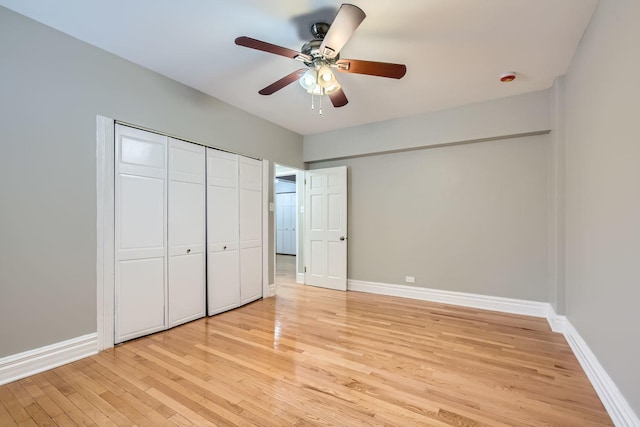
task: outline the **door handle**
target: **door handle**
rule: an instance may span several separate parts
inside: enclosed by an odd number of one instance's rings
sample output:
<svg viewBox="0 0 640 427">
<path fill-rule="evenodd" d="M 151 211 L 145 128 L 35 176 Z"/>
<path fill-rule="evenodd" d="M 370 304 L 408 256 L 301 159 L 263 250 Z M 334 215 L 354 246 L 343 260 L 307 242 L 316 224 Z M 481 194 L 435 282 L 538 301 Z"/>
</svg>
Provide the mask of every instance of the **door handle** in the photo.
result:
<svg viewBox="0 0 640 427">
<path fill-rule="evenodd" d="M 346 237 L 344 236 L 342 236 L 338 239 L 341 241 L 347 240 L 346 239 Z"/>
</svg>

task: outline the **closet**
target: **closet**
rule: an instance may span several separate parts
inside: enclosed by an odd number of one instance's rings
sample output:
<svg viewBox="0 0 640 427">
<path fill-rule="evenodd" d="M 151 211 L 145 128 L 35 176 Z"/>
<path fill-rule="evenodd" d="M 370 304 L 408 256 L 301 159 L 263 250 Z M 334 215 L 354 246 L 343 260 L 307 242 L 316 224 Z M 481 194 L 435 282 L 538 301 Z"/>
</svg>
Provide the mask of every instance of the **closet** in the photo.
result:
<svg viewBox="0 0 640 427">
<path fill-rule="evenodd" d="M 207 217 L 208 255 L 208 314 L 212 315 L 250 302 L 262 297 L 262 241 L 261 232 L 262 174 L 260 161 L 217 150 L 207 148 Z"/>
<path fill-rule="evenodd" d="M 231 309 L 262 297 L 262 162 L 256 160 L 122 125 L 116 125 L 115 140 L 115 344 L 176 326 L 204 316 Z"/>
<path fill-rule="evenodd" d="M 280 254 L 296 255 L 296 193 L 276 193 L 276 252 Z"/>
</svg>

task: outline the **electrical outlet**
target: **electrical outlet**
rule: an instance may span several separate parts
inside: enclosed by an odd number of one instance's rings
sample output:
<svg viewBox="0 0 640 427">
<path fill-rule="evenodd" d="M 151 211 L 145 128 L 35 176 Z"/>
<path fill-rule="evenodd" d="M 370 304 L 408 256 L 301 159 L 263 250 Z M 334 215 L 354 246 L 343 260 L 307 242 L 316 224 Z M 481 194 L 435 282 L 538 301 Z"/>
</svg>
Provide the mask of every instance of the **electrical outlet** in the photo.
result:
<svg viewBox="0 0 640 427">
<path fill-rule="evenodd" d="M 415 277 L 411 276 L 406 276 L 405 278 L 405 282 L 408 283 L 415 283 Z"/>
</svg>

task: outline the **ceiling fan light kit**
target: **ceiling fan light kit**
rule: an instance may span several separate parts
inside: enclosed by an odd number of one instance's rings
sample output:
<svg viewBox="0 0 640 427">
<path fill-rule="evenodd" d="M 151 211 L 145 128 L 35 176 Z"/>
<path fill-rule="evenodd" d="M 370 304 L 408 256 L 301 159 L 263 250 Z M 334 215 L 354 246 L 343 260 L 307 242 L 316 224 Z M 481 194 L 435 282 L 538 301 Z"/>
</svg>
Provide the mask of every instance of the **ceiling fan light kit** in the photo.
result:
<svg viewBox="0 0 640 427">
<path fill-rule="evenodd" d="M 405 75 L 407 67 L 403 64 L 399 64 L 349 59 L 340 59 L 340 51 L 351 37 L 366 16 L 364 12 L 355 5 L 347 4 L 342 4 L 331 25 L 321 22 L 313 24 L 310 30 L 314 39 L 304 44 L 300 52 L 244 36 L 235 39 L 237 45 L 287 57 L 304 63 L 308 69 L 300 69 L 284 77 L 259 91 L 260 95 L 270 95 L 298 80 L 300 84 L 312 97 L 312 109 L 314 109 L 314 96 L 320 96 L 320 109 L 318 113 L 322 114 L 321 104 L 323 95 L 328 95 L 334 107 L 338 108 L 347 104 L 348 100 L 333 70 L 341 72 L 399 79 Z"/>
</svg>

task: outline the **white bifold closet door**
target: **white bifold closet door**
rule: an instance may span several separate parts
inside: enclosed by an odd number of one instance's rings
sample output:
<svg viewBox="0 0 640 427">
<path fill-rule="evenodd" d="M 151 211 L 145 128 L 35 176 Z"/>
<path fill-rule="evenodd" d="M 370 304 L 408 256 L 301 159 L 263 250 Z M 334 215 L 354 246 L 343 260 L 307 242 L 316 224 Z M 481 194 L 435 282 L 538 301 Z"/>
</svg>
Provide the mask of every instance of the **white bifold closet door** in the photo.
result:
<svg viewBox="0 0 640 427">
<path fill-rule="evenodd" d="M 205 147 L 171 138 L 169 138 L 169 159 L 168 218 L 168 306 L 169 328 L 205 316 L 206 297 L 205 266 Z"/>
<path fill-rule="evenodd" d="M 262 297 L 262 163 L 257 160 L 244 157 L 240 157 L 239 165 L 240 191 L 240 260 L 241 304 L 245 304 Z"/>
<path fill-rule="evenodd" d="M 207 276 L 208 290 L 208 314 L 213 315 L 239 306 L 262 297 L 262 165 L 260 161 L 213 149 L 207 149 L 207 218 L 208 262 Z"/>
<path fill-rule="evenodd" d="M 239 206 L 238 191 L 238 155 L 213 149 L 207 148 L 207 218 L 208 264 L 207 274 L 208 290 L 208 314 L 212 315 L 236 307 L 240 305 L 239 253 L 239 225 L 238 210 Z"/>
<path fill-rule="evenodd" d="M 172 327 L 205 316 L 205 148 L 197 145 L 117 124 L 116 130 L 115 235 L 115 344 L 124 341 Z"/>
<path fill-rule="evenodd" d="M 167 137 L 119 125 L 116 130 L 115 178 L 115 343 L 120 342 L 165 329 L 166 323 L 165 296 L 166 292 L 167 198 Z"/>
</svg>

